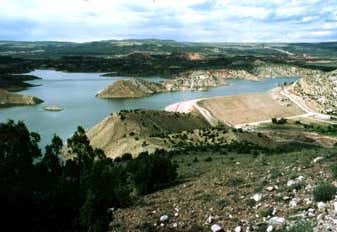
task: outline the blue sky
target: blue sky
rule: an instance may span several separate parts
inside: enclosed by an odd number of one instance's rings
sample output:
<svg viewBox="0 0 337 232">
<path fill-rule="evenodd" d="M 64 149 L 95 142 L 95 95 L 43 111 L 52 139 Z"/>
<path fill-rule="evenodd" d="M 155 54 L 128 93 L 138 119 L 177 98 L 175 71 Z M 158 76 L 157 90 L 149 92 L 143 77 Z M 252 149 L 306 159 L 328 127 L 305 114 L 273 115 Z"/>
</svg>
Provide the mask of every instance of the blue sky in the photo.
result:
<svg viewBox="0 0 337 232">
<path fill-rule="evenodd" d="M 75 41 L 79 42 L 109 39 L 137 39 L 146 38 L 169 39 L 180 41 L 223 42 L 306 42 L 337 41 L 337 0 L 0 0 L 0 40 L 38 40 Z"/>
</svg>

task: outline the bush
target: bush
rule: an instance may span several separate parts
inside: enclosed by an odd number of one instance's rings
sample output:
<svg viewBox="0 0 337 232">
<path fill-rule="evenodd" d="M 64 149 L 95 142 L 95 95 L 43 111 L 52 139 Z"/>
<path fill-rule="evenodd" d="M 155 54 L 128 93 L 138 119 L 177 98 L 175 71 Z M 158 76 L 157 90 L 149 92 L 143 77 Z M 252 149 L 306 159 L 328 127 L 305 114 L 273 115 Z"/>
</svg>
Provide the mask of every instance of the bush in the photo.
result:
<svg viewBox="0 0 337 232">
<path fill-rule="evenodd" d="M 79 127 L 72 137 L 68 139 L 67 144 L 71 159 L 61 159 L 63 143 L 59 137 L 54 136 L 51 144 L 47 146 L 43 158 L 39 159 L 42 155 L 38 145 L 40 137 L 38 134 L 29 132 L 25 125 L 20 122 L 16 124 L 11 120 L 7 123 L 0 123 L 0 203 L 4 212 L 3 227 L 7 226 L 14 231 L 26 230 L 31 231 L 94 231 L 99 232 L 107 231 L 111 217 L 109 207 L 125 207 L 131 204 L 131 192 L 135 188 L 143 194 L 156 190 L 174 181 L 177 176 L 177 165 L 171 162 L 169 153 L 162 151 L 157 151 L 152 156 L 146 153 L 135 159 L 129 154 L 125 154 L 121 158 L 113 160 L 106 157 L 102 150 L 92 148 L 83 128 Z"/>
<path fill-rule="evenodd" d="M 163 187 L 171 183 L 176 179 L 177 175 L 177 165 L 172 163 L 168 153 L 163 151 L 156 151 L 155 153 L 150 155 L 147 151 L 140 154 L 136 159 L 130 160 L 127 166 L 127 170 L 131 173 L 133 184 L 138 194 L 142 195 L 150 193 Z"/>
<path fill-rule="evenodd" d="M 333 185 L 329 183 L 325 182 L 323 182 L 316 186 L 313 192 L 314 200 L 317 201 L 322 201 L 324 202 L 332 200 L 337 192 L 337 188 Z"/>
<path fill-rule="evenodd" d="M 126 153 L 121 156 L 121 161 L 128 161 L 132 159 L 132 155 L 130 153 Z"/>
<path fill-rule="evenodd" d="M 336 178 L 337 178 L 337 164 L 332 164 L 330 167 L 331 172 L 333 177 Z"/>
<path fill-rule="evenodd" d="M 212 160 L 212 158 L 211 157 L 207 157 L 205 160 L 205 162 L 211 162 Z"/>
<path fill-rule="evenodd" d="M 301 221 L 294 224 L 294 225 L 284 231 L 285 232 L 312 232 L 314 231 L 313 229 L 313 225 L 309 222 L 305 221 Z"/>
</svg>

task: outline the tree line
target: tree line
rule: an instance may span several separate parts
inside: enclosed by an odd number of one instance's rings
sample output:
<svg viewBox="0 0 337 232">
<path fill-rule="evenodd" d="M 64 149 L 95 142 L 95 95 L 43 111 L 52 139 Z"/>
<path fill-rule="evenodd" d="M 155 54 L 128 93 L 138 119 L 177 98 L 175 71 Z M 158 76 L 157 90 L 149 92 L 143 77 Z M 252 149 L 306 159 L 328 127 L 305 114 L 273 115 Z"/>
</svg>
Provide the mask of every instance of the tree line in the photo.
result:
<svg viewBox="0 0 337 232">
<path fill-rule="evenodd" d="M 23 122 L 8 121 L 7 123 L 0 123 L 0 200 L 1 198 L 3 228 L 10 228 L 13 232 L 21 229 L 32 231 L 107 231 L 109 223 L 112 219 L 111 214 L 114 208 L 131 206 L 136 196 L 150 193 L 173 183 L 177 177 L 177 166 L 170 160 L 170 154 L 163 150 L 157 151 L 153 154 L 145 152 L 134 158 L 129 154 L 114 160 L 105 156 L 102 150 L 92 148 L 83 128 L 79 127 L 72 137 L 67 140 L 66 147 L 60 138 L 55 135 L 43 154 L 38 145 L 40 138 L 39 134 L 29 131 Z M 63 155 L 66 148 L 70 158 L 64 159 Z"/>
</svg>

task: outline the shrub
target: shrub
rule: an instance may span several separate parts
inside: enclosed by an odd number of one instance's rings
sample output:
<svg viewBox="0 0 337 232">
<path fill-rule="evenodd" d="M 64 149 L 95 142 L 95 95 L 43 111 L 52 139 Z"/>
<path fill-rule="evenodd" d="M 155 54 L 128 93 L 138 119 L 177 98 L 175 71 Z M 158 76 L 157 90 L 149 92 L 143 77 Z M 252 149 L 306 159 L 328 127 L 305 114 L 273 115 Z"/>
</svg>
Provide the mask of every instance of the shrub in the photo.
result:
<svg viewBox="0 0 337 232">
<path fill-rule="evenodd" d="M 316 186 L 313 192 L 314 200 L 317 201 L 322 201 L 324 202 L 329 201 L 333 199 L 337 191 L 337 189 L 335 186 L 331 184 L 326 182 L 323 182 Z"/>
<path fill-rule="evenodd" d="M 267 217 L 271 215 L 272 215 L 273 209 L 274 208 L 269 208 L 267 209 L 263 209 L 258 212 L 259 216 L 262 217 Z"/>
<path fill-rule="evenodd" d="M 132 155 L 130 153 L 126 153 L 121 156 L 121 161 L 127 161 L 132 159 Z"/>
<path fill-rule="evenodd" d="M 205 162 L 211 162 L 212 160 L 212 158 L 211 157 L 207 157 L 205 160 Z"/>
<path fill-rule="evenodd" d="M 236 187 L 242 184 L 243 182 L 244 184 L 244 180 L 242 178 L 238 177 L 232 177 L 228 179 L 226 183 L 226 185 L 232 187 Z"/>
<path fill-rule="evenodd" d="M 313 229 L 313 225 L 309 222 L 305 221 L 301 221 L 294 224 L 294 225 L 284 231 L 285 232 L 312 232 L 314 231 Z"/>
<path fill-rule="evenodd" d="M 127 169 L 130 174 L 132 178 L 133 184 L 138 194 L 142 195 L 150 193 L 163 187 L 164 186 L 169 184 L 175 180 L 177 176 L 177 164 L 172 163 L 168 153 L 163 151 L 156 151 L 155 153 L 150 155 L 148 152 L 143 152 L 136 158 L 128 162 Z"/>
<path fill-rule="evenodd" d="M 281 176 L 281 173 L 278 169 L 274 168 L 272 169 L 270 174 L 272 179 L 275 179 Z"/>
<path fill-rule="evenodd" d="M 332 164 L 330 167 L 331 172 L 333 177 L 336 178 L 337 178 L 337 164 Z"/>
<path fill-rule="evenodd" d="M 230 205 L 230 200 L 226 198 L 220 200 L 218 200 L 217 203 L 221 209 L 225 207 Z"/>
</svg>

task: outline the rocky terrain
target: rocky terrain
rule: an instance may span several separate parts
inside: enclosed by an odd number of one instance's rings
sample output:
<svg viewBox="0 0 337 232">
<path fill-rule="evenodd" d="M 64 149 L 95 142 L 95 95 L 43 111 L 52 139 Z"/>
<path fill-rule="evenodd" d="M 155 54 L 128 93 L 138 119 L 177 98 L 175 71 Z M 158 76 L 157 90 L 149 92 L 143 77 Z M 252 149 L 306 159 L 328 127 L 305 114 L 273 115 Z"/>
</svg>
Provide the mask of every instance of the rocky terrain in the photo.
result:
<svg viewBox="0 0 337 232">
<path fill-rule="evenodd" d="M 300 141 L 295 137 L 289 140 L 277 140 L 262 133 L 253 133 L 221 128 L 202 129 L 170 135 L 179 139 L 176 144 L 182 151 L 173 156 L 173 160 L 179 165 L 179 180 L 177 185 L 145 196 L 137 201 L 135 207 L 124 209 L 117 209 L 113 214 L 113 220 L 110 231 L 220 231 L 249 232 L 253 231 L 306 232 L 319 232 L 336 231 L 337 211 L 337 170 L 335 152 L 333 148 L 326 148 Z"/>
<path fill-rule="evenodd" d="M 172 91 L 179 91 L 190 90 L 194 91 L 207 90 L 210 88 L 215 87 L 222 86 L 227 84 L 227 79 L 236 79 L 234 78 L 249 80 L 261 80 L 266 78 L 283 77 L 290 77 L 297 76 L 304 77 L 312 75 L 317 75 L 321 73 L 320 71 L 313 70 L 294 66 L 278 64 L 268 64 L 261 61 L 257 61 L 254 63 L 255 67 L 251 73 L 243 69 L 221 69 L 199 70 L 183 72 L 171 79 L 157 83 L 149 82 L 144 80 L 134 79 L 118 81 L 109 86 L 105 89 L 96 95 L 102 98 L 131 98 L 148 96 L 156 93 Z"/>
<path fill-rule="evenodd" d="M 7 106 L 26 105 L 35 105 L 43 102 L 44 101 L 40 99 L 32 96 L 30 96 L 19 94 L 9 92 L 6 90 L 0 89 L 0 106 Z"/>
<path fill-rule="evenodd" d="M 313 75 L 308 75 L 301 79 L 295 84 L 294 89 L 295 92 L 303 97 L 305 100 L 313 102 L 312 106 L 322 113 L 337 115 L 337 70 L 325 73 L 317 73 Z"/>
<path fill-rule="evenodd" d="M 105 98 L 134 98 L 143 97 L 162 92 L 178 91 L 191 90 L 206 90 L 211 87 L 215 87 L 225 85 L 227 83 L 225 78 L 211 74 L 210 72 L 204 71 L 195 71 L 188 74 L 181 75 L 181 76 L 171 80 L 167 80 L 159 83 L 156 83 L 144 80 L 139 79 L 135 79 L 123 80 L 117 81 L 103 90 L 97 94 L 98 97 Z"/>
<path fill-rule="evenodd" d="M 169 80 L 162 82 L 162 85 L 169 91 L 192 90 L 207 90 L 208 88 L 222 86 L 227 84 L 226 80 L 225 75 L 221 75 L 220 72 L 214 71 L 191 71 L 189 72 L 183 73 L 171 80 Z"/>
<path fill-rule="evenodd" d="M 292 77 L 296 76 L 299 77 L 303 77 L 315 75 L 319 75 L 323 72 L 318 70 L 312 69 L 304 68 L 292 65 L 284 64 L 277 64 L 267 63 L 262 61 L 256 60 L 254 63 L 254 67 L 252 71 L 252 72 L 256 77 L 257 79 L 275 77 Z"/>
</svg>

